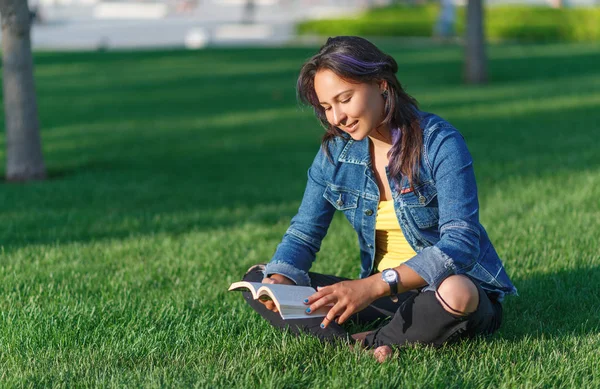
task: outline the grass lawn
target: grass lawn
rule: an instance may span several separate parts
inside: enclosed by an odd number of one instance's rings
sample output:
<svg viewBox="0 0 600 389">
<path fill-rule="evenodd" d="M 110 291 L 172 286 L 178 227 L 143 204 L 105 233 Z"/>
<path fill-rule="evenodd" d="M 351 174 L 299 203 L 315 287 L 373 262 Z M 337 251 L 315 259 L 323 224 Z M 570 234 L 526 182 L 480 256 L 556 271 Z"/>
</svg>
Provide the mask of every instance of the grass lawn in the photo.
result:
<svg viewBox="0 0 600 389">
<path fill-rule="evenodd" d="M 389 41 L 381 45 L 399 61 L 401 81 L 426 109 L 449 119 L 464 135 L 473 155 L 480 192 L 481 218 L 521 295 L 506 299 L 504 327 L 491 338 L 465 342 L 438 350 L 420 346 L 403 349 L 392 362 L 379 366 L 367 353 L 334 345 L 324 347 L 312 338 L 277 333 L 249 309 L 239 294 L 225 291 L 252 264 L 268 261 L 300 202 L 308 167 L 318 149 L 322 131 L 308 109 L 295 104 L 295 76 L 303 60 L 315 51 L 307 48 L 105 53 L 39 53 L 35 56 L 37 87 L 45 160 L 51 177 L 47 182 L 0 185 L 0 382 L 3 387 L 71 386 L 296 387 L 350 388 L 355 387 L 600 387 L 600 243 L 600 144 L 597 137 L 600 118 L 600 52 L 598 44 L 560 45 L 501 45 L 489 47 L 491 83 L 483 88 L 461 85 L 462 53 L 460 47 L 407 47 Z M 341 215 L 337 215 L 313 270 L 352 277 L 358 273 L 359 257 L 355 234 Z M 4 136 L 0 137 L 0 174 L 4 172 Z"/>
</svg>

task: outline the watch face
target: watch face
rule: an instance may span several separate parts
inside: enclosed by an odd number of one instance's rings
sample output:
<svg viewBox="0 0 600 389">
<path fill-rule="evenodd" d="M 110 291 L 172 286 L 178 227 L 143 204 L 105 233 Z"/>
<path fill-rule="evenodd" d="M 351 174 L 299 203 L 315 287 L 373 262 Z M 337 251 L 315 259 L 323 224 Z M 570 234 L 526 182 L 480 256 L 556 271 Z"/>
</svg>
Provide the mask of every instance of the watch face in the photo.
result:
<svg viewBox="0 0 600 389">
<path fill-rule="evenodd" d="M 392 270 L 387 270 L 382 274 L 385 280 L 391 282 L 396 281 L 396 273 Z"/>
</svg>

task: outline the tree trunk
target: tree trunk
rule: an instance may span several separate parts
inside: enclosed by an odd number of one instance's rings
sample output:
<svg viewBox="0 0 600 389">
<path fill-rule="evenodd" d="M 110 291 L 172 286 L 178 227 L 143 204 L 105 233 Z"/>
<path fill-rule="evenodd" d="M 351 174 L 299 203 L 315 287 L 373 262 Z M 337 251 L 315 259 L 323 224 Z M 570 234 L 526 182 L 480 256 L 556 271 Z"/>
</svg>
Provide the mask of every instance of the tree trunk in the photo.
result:
<svg viewBox="0 0 600 389">
<path fill-rule="evenodd" d="M 0 0 L 0 12 L 2 28 L 3 83 L 6 135 L 6 178 L 10 181 L 21 181 L 46 178 L 46 174 L 41 147 L 37 106 L 33 73 L 33 63 L 31 51 L 30 30 L 30 16 L 26 0 Z"/>
<path fill-rule="evenodd" d="M 487 82 L 487 61 L 485 49 L 484 24 L 484 16 L 482 0 L 468 0 L 467 9 L 466 44 L 465 70 L 464 71 L 465 81 L 470 84 L 479 84 Z"/>
</svg>

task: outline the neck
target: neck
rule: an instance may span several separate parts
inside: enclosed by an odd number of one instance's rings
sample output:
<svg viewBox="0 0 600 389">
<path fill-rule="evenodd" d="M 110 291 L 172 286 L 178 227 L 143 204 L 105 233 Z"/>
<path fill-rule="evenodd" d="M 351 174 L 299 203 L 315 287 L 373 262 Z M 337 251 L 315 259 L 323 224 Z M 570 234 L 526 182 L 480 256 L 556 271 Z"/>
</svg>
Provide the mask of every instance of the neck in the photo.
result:
<svg viewBox="0 0 600 389">
<path fill-rule="evenodd" d="M 382 125 L 374 129 L 369 135 L 369 137 L 374 145 L 374 146 L 385 147 L 389 148 L 393 145 L 391 133 L 389 126 Z"/>
</svg>

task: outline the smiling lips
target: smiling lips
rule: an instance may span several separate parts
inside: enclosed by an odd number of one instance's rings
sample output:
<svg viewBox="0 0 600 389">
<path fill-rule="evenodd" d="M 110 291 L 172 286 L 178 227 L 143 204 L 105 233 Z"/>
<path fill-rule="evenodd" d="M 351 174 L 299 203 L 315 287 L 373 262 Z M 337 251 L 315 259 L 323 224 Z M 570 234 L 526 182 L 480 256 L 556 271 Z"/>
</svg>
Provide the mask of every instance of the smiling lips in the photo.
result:
<svg viewBox="0 0 600 389">
<path fill-rule="evenodd" d="M 346 126 L 345 129 L 347 132 L 351 133 L 355 131 L 357 129 L 358 121 L 354 121 L 350 126 Z"/>
</svg>

